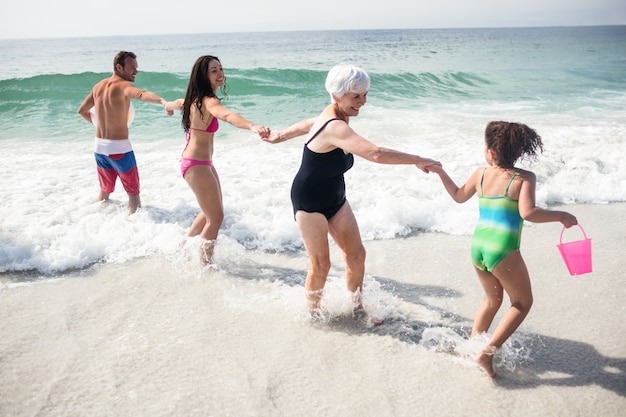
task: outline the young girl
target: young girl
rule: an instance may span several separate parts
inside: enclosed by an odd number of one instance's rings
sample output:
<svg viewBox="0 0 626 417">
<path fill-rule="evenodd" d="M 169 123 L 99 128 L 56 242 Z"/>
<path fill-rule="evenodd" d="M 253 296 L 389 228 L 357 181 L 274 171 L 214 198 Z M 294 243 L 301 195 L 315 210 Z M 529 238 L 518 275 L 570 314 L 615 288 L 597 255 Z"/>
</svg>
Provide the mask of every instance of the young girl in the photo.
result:
<svg viewBox="0 0 626 417">
<path fill-rule="evenodd" d="M 439 175 L 447 191 L 457 203 L 467 202 L 476 192 L 479 198 L 479 217 L 472 240 L 471 258 L 486 295 L 476 314 L 471 336 L 487 332 L 502 303 L 504 290 L 510 298 L 511 306 L 499 322 L 487 344 L 476 357 L 477 362 L 490 377 L 494 377 L 493 358 L 495 353 L 520 325 L 530 310 L 533 301 L 529 273 L 519 250 L 523 220 L 538 223 L 559 221 L 567 228 L 577 224 L 576 217 L 567 212 L 547 210 L 535 206 L 536 176 L 531 172 L 515 167 L 514 163 L 521 158 L 534 160 L 543 149 L 541 138 L 534 130 L 523 124 L 496 121 L 488 123 L 485 133 L 485 157 L 489 167 L 478 167 L 463 186 L 458 187 L 441 167 L 434 165 L 428 168 Z"/>
</svg>

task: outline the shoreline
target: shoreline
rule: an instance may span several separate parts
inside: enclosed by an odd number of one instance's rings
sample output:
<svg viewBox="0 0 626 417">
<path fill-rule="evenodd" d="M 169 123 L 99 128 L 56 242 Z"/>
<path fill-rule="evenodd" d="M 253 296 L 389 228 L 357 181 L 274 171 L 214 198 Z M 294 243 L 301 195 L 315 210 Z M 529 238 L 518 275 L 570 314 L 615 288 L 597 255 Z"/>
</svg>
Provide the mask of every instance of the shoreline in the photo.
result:
<svg viewBox="0 0 626 417">
<path fill-rule="evenodd" d="M 622 334 L 626 289 L 622 282 L 625 264 L 620 246 L 626 238 L 625 204 L 566 206 L 578 217 L 593 245 L 594 272 L 570 277 L 556 247 L 561 228 L 556 222 L 524 227 L 521 250 L 530 272 L 535 302 L 528 317 L 512 338 L 513 344 L 496 362 L 497 378 L 491 380 L 463 355 L 476 347 L 459 335 L 468 328 L 483 294 L 469 260 L 470 237 L 427 233 L 407 238 L 365 242 L 368 254 L 364 295 L 367 308 L 387 314 L 386 322 L 373 328 L 342 314 L 345 299 L 342 261 L 336 250 L 324 299 L 335 316 L 326 323 L 312 323 L 304 317 L 305 302 L 302 285 L 308 262 L 305 254 L 268 254 L 235 250 L 223 244 L 221 257 L 228 261 L 215 270 L 201 271 L 190 265 L 155 256 L 124 264 L 107 264 L 89 268 L 87 273 L 0 288 L 0 388 L 5 394 L 0 400 L 0 414 L 13 416 L 124 415 L 172 416 L 241 415 L 275 416 L 348 415 L 411 416 L 422 412 L 435 417 L 469 415 L 490 417 L 564 415 L 585 417 L 598 414 L 609 417 L 620 417 L 626 407 L 626 337 Z"/>
</svg>

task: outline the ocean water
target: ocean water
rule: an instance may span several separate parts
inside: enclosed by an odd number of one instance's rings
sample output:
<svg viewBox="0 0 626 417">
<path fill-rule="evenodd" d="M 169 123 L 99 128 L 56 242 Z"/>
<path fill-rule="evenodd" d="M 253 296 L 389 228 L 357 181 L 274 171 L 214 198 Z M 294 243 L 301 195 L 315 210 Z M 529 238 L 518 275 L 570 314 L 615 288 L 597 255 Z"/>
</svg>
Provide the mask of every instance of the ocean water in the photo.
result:
<svg viewBox="0 0 626 417">
<path fill-rule="evenodd" d="M 130 132 L 140 171 L 143 209 L 131 217 L 126 214 L 127 197 L 119 183 L 108 204 L 97 203 L 98 186 L 92 150 L 94 129 L 75 112 L 96 81 L 111 75 L 113 57 L 118 50 L 132 50 L 138 55 L 139 73 L 134 84 L 172 100 L 183 96 L 192 64 L 200 54 L 218 55 L 226 71 L 228 90 L 225 105 L 257 123 L 278 129 L 318 113 L 328 101 L 323 79 L 334 64 L 350 62 L 366 69 L 373 79 L 366 106 L 350 125 L 374 143 L 440 160 L 459 184 L 478 166 L 484 164 L 482 146 L 484 126 L 491 120 L 519 121 L 536 129 L 544 140 L 545 152 L 536 162 L 520 164 L 538 174 L 537 204 L 544 207 L 578 204 L 608 204 L 626 201 L 626 26 L 603 27 L 344 31 L 6 40 L 0 41 L 0 179 L 0 272 L 9 282 L 25 274 L 31 279 L 68 274 L 102 263 L 125 263 L 156 255 L 180 262 L 181 242 L 198 209 L 194 196 L 180 175 L 179 158 L 185 142 L 179 114 L 169 118 L 159 106 L 135 102 L 136 116 Z M 223 123 L 217 135 L 214 162 L 221 177 L 226 215 L 216 256 L 224 263 L 250 253 L 285 254 L 304 251 L 291 211 L 289 189 L 300 162 L 302 138 L 275 145 L 266 144 L 249 133 Z M 477 214 L 476 201 L 457 206 L 446 194 L 438 178 L 408 166 L 382 166 L 358 158 L 346 177 L 348 198 L 356 214 L 364 240 L 396 239 L 421 233 L 471 234 Z"/>
</svg>

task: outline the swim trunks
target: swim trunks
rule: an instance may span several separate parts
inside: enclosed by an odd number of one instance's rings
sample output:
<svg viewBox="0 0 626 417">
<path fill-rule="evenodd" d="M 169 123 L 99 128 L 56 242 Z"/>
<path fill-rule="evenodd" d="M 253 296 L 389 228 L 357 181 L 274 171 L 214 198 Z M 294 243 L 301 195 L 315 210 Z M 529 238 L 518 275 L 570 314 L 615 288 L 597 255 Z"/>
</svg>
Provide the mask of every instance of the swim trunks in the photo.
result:
<svg viewBox="0 0 626 417">
<path fill-rule="evenodd" d="M 293 181 L 291 191 L 291 197 L 294 215 L 297 211 L 302 210 L 310 213 L 317 212 L 322 214 L 328 219 L 333 217 L 346 201 L 344 174 L 353 166 L 354 158 L 352 154 L 346 154 L 342 149 L 338 148 L 326 153 L 317 153 L 310 150 L 307 145 L 332 121 L 341 119 L 334 118 L 327 121 L 311 138 L 304 146 L 301 166 Z"/>
<path fill-rule="evenodd" d="M 129 140 L 114 140 L 95 138 L 95 150 L 94 155 L 96 160 L 99 183 L 102 191 L 109 194 L 114 191 L 116 179 L 119 177 L 125 190 L 129 196 L 136 195 L 140 193 L 138 170 L 133 150 Z"/>
<path fill-rule="evenodd" d="M 479 207 L 479 217 L 472 240 L 471 257 L 474 265 L 481 270 L 490 272 L 511 252 L 520 248 L 521 236 L 523 221 L 519 213 L 518 200 L 512 199 L 506 195 L 513 180 L 520 170 L 516 170 L 510 179 L 503 194 L 498 196 L 484 196 L 482 187 L 485 170 L 483 172 L 480 184 Z"/>
</svg>

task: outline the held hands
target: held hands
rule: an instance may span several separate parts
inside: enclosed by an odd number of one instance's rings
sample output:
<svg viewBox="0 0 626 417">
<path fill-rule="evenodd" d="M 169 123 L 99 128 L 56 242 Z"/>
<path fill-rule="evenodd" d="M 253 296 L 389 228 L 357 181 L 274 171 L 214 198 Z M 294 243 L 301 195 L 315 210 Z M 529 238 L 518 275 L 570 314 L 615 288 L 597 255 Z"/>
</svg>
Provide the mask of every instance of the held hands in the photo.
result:
<svg viewBox="0 0 626 417">
<path fill-rule="evenodd" d="M 433 172 L 438 173 L 438 170 L 441 170 L 442 166 L 441 162 L 437 161 L 427 158 L 422 158 L 421 162 L 415 165 L 424 172 L 427 173 Z"/>
<path fill-rule="evenodd" d="M 436 162 L 430 165 L 429 165 L 422 169 L 425 173 L 429 173 L 432 172 L 437 173 L 442 167 L 441 163 L 437 161 Z"/>
<path fill-rule="evenodd" d="M 184 99 L 178 99 L 170 102 L 164 101 L 162 104 L 164 108 L 168 115 L 172 116 L 173 115 L 175 110 L 182 110 Z"/>
<path fill-rule="evenodd" d="M 270 135 L 266 138 L 262 138 L 263 140 L 264 141 L 273 144 L 279 143 L 287 140 L 287 139 L 283 134 L 282 136 L 280 131 L 272 131 Z"/>
<path fill-rule="evenodd" d="M 428 170 L 428 172 L 432 172 L 436 174 L 440 174 L 444 172 L 445 172 L 443 168 L 441 163 L 437 163 L 439 164 L 433 164 L 426 167 Z"/>
<path fill-rule="evenodd" d="M 172 104 L 172 102 L 168 102 L 164 100 L 161 103 L 163 106 L 166 112 L 169 116 L 172 116 L 174 114 L 174 110 Z"/>
<path fill-rule="evenodd" d="M 256 125 L 252 125 L 249 129 L 256 133 L 264 140 L 269 137 L 271 133 L 271 129 L 267 127 L 263 126 Z"/>
</svg>

